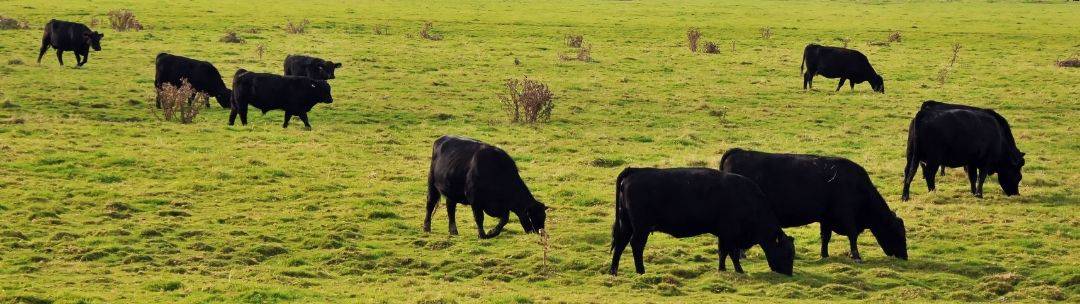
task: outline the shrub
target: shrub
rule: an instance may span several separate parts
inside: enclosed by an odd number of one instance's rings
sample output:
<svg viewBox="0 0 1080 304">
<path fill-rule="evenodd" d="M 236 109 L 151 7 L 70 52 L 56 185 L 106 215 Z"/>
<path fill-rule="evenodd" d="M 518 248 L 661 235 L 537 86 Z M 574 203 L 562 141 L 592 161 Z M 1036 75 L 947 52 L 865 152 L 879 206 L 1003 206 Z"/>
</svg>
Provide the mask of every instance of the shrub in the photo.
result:
<svg viewBox="0 0 1080 304">
<path fill-rule="evenodd" d="M 267 50 L 267 46 L 264 44 L 260 44 L 256 46 L 255 51 L 258 58 L 258 59 L 262 60 L 263 56 Z"/>
<path fill-rule="evenodd" d="M 902 38 L 901 34 L 899 31 L 895 31 L 888 36 L 886 41 L 891 43 L 892 42 L 901 42 Z"/>
<path fill-rule="evenodd" d="M 701 31 L 697 28 L 690 28 L 687 32 L 688 48 L 693 52 L 697 52 L 698 46 L 698 42 L 701 36 Z"/>
<path fill-rule="evenodd" d="M 766 39 L 771 39 L 773 32 L 771 31 L 771 27 L 762 27 L 760 30 L 761 34 L 761 38 Z"/>
<path fill-rule="evenodd" d="M 192 123 L 194 119 L 199 113 L 201 104 L 208 104 L 208 100 L 209 96 L 203 92 L 199 92 L 192 88 L 187 79 L 181 79 L 182 85 L 177 87 L 167 83 L 157 90 L 157 102 L 161 105 L 162 115 L 160 118 L 166 121 L 175 120 L 185 124 Z M 157 114 L 154 107 L 150 107 L 156 117 Z"/>
<path fill-rule="evenodd" d="M 581 35 L 567 35 L 566 38 L 566 42 L 567 46 L 576 48 L 581 47 L 582 47 L 583 43 L 583 36 Z"/>
<path fill-rule="evenodd" d="M 504 106 L 504 108 L 512 122 L 535 123 L 549 120 L 551 112 L 554 106 L 553 99 L 553 95 L 545 84 L 537 81 L 531 80 L 526 77 L 522 80 L 512 79 L 507 79 L 505 84 L 506 88 L 506 94 L 499 97 Z"/>
<path fill-rule="evenodd" d="M 388 26 L 380 24 L 372 26 L 372 30 L 373 34 L 378 35 L 387 35 L 388 33 Z"/>
<path fill-rule="evenodd" d="M 438 41 L 443 39 L 442 35 L 438 34 L 435 34 L 431 32 L 433 28 L 433 23 L 429 21 L 424 23 L 419 33 L 420 36 L 425 39 L 434 41 Z"/>
<path fill-rule="evenodd" d="M 938 83 L 943 85 L 946 81 L 949 73 L 950 73 L 958 58 L 958 54 L 963 45 L 957 43 L 952 46 L 952 56 L 948 64 L 944 66 L 939 70 L 938 75 L 936 79 Z"/>
<path fill-rule="evenodd" d="M 21 29 L 29 29 L 29 25 L 28 22 L 24 21 L 17 20 L 13 18 L 9 18 L 0 16 L 0 30 Z"/>
<path fill-rule="evenodd" d="M 711 54 L 715 54 L 719 53 L 719 51 L 718 47 L 715 43 L 711 42 L 706 42 L 705 45 L 704 52 L 707 53 Z"/>
<path fill-rule="evenodd" d="M 122 32 L 125 31 L 138 31 L 143 29 L 143 27 L 137 20 L 133 12 L 127 9 L 123 9 L 119 10 L 114 10 L 109 12 L 108 14 L 110 25 L 114 30 Z"/>
<path fill-rule="evenodd" d="M 244 43 L 244 39 L 242 37 L 238 36 L 236 32 L 234 31 L 229 31 L 218 41 L 226 43 Z"/>
<path fill-rule="evenodd" d="M 285 27 L 286 32 L 292 34 L 303 34 L 306 32 L 306 28 L 311 22 L 306 19 L 304 19 L 296 23 L 288 21 Z"/>
<path fill-rule="evenodd" d="M 1072 58 L 1071 58 L 1063 60 L 1057 61 L 1056 64 L 1058 67 L 1080 67 L 1080 58 L 1074 58 L 1076 57 Z"/>
</svg>

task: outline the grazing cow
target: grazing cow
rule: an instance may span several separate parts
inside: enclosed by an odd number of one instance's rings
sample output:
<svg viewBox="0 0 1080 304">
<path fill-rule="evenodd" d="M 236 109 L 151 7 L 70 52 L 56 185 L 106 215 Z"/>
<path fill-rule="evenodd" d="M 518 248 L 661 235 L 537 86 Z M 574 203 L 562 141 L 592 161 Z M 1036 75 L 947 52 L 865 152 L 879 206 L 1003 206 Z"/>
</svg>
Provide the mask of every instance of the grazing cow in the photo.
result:
<svg viewBox="0 0 1080 304">
<path fill-rule="evenodd" d="M 335 79 L 334 73 L 336 68 L 340 68 L 342 64 L 313 57 L 301 55 L 288 55 L 284 62 L 284 74 L 288 76 L 302 76 L 322 80 Z"/>
<path fill-rule="evenodd" d="M 1018 149 L 1007 120 L 993 110 L 961 105 L 949 104 L 929 100 L 924 102 L 910 124 L 908 132 L 907 152 L 902 195 L 904 201 L 909 199 L 910 185 L 920 164 L 924 167 L 923 175 L 929 191 L 935 191 L 935 174 L 939 167 L 963 167 L 968 176 L 972 194 L 977 197 L 982 197 L 983 184 L 987 175 L 998 173 L 999 184 L 1007 196 L 1019 194 L 1018 186 L 1022 178 L 1021 170 L 1025 163 L 1025 154 Z"/>
<path fill-rule="evenodd" d="M 848 159 L 810 155 L 777 154 L 737 149 L 729 149 L 721 158 L 720 167 L 722 171 L 743 175 L 757 183 L 768 199 L 781 226 L 786 228 L 806 225 L 815 222 L 820 223 L 822 258 L 828 257 L 828 244 L 833 232 L 847 236 L 849 240 L 851 256 L 856 262 L 862 262 L 857 246 L 857 236 L 868 228 L 876 239 L 886 255 L 907 260 L 907 246 L 904 222 L 891 210 L 872 182 L 864 168 Z"/>
<path fill-rule="evenodd" d="M 841 78 L 836 90 L 839 91 L 846 79 L 853 91 L 855 84 L 868 81 L 874 91 L 884 93 L 885 91 L 882 77 L 873 68 L 865 55 L 855 50 L 836 47 L 823 46 L 815 44 L 810 44 L 805 47 L 800 71 L 805 67 L 803 86 L 805 90 L 812 87 L 812 83 L 814 75 L 821 75 L 827 78 Z"/>
<path fill-rule="evenodd" d="M 287 128 L 289 121 L 293 115 L 299 116 L 307 128 L 311 128 L 307 114 L 317 103 L 332 103 L 331 88 L 325 80 L 317 80 L 306 77 L 290 76 L 283 76 L 271 74 L 250 72 L 240 68 L 234 75 L 233 86 L 233 101 L 228 125 L 234 125 L 235 119 L 239 113 L 242 124 L 247 125 L 247 109 L 249 104 L 265 113 L 271 110 L 280 109 L 285 111 L 285 116 L 283 128 Z"/>
<path fill-rule="evenodd" d="M 91 30 L 84 24 L 63 21 L 52 19 L 45 26 L 39 56 L 37 62 L 40 63 L 41 59 L 50 46 L 56 50 L 57 58 L 61 66 L 63 64 L 62 53 L 65 51 L 74 51 L 77 62 L 77 66 L 82 66 L 88 61 L 89 51 L 91 48 L 95 51 L 101 51 L 100 42 L 104 34 Z"/>
<path fill-rule="evenodd" d="M 182 85 L 182 79 L 187 79 L 192 88 L 214 97 L 222 108 L 231 108 L 232 90 L 227 88 L 219 72 L 211 63 L 165 53 L 159 53 L 155 61 L 156 68 L 155 81 L 155 86 L 158 90 L 167 83 L 178 87 Z M 161 107 L 160 100 L 157 100 L 157 108 Z M 209 107 L 209 100 L 205 106 Z"/>
<path fill-rule="evenodd" d="M 471 205 L 480 238 L 485 239 L 496 237 L 501 233 L 509 218 L 509 212 L 516 214 L 524 231 L 528 233 L 536 232 L 544 235 L 545 220 L 547 207 L 535 199 L 520 176 L 515 162 L 504 150 L 473 139 L 451 136 L 442 136 L 434 142 L 428 181 L 428 196 L 426 212 L 423 228 L 425 232 L 430 232 L 431 217 L 441 197 L 446 195 L 450 234 L 458 235 L 455 216 L 456 204 Z M 485 233 L 483 223 L 485 214 L 499 219 L 498 224 L 489 232 Z"/>
<path fill-rule="evenodd" d="M 650 233 L 654 231 L 664 232 L 679 239 L 709 233 L 718 238 L 719 271 L 726 271 L 725 260 L 730 255 L 736 272 L 743 273 L 738 252 L 759 244 L 764 251 L 771 271 L 791 276 L 794 256 L 794 240 L 783 232 L 765 198 L 753 181 L 742 176 L 705 168 L 686 168 L 666 169 L 644 168 L 627 168 L 621 172 L 616 181 L 615 220 L 612 230 L 612 259 L 610 273 L 616 276 L 620 258 L 627 245 L 631 244 L 637 273 L 644 273 L 643 251 Z"/>
</svg>

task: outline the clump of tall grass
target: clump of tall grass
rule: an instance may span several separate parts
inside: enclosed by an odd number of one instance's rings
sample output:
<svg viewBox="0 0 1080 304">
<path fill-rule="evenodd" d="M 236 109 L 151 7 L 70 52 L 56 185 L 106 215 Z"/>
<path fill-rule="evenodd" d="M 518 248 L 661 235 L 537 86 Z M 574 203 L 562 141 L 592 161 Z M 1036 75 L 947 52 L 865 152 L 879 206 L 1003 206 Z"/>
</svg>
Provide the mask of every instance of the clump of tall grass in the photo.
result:
<svg viewBox="0 0 1080 304">
<path fill-rule="evenodd" d="M 559 58 L 565 61 L 573 61 L 575 60 L 585 62 L 592 62 L 591 53 L 591 44 L 587 44 L 577 49 L 577 53 L 575 55 L 565 54 L 560 54 Z"/>
<path fill-rule="evenodd" d="M 429 21 L 423 24 L 419 33 L 420 37 L 425 39 L 434 41 L 438 41 L 443 39 L 442 35 L 438 34 L 432 33 L 433 27 L 433 23 Z"/>
<path fill-rule="evenodd" d="M 386 25 L 381 24 L 377 24 L 372 27 L 372 33 L 376 35 L 387 35 L 389 32 L 389 27 Z"/>
<path fill-rule="evenodd" d="M 143 27 L 137 19 L 132 11 L 127 9 L 123 9 L 119 10 L 114 10 L 107 13 L 111 28 L 117 31 L 123 32 L 124 31 L 138 31 L 143 29 Z"/>
<path fill-rule="evenodd" d="M 305 19 L 298 22 L 288 21 L 285 27 L 286 32 L 292 34 L 302 34 L 306 33 L 306 29 L 310 22 L 309 20 Z"/>
<path fill-rule="evenodd" d="M 178 87 L 168 83 L 163 84 L 161 88 L 157 90 L 156 95 L 157 102 L 160 106 L 163 115 L 157 116 L 156 107 L 150 107 L 154 116 L 165 121 L 177 121 L 184 124 L 192 123 L 200 111 L 200 105 L 204 105 L 208 104 L 209 96 L 192 88 L 187 79 L 181 79 L 182 84 Z"/>
<path fill-rule="evenodd" d="M 238 35 L 235 31 L 228 31 L 223 37 L 219 39 L 220 42 L 229 43 L 243 43 L 245 42 L 243 38 Z"/>
<path fill-rule="evenodd" d="M 29 23 L 25 21 L 22 21 L 11 18 L 0 16 L 0 30 L 12 30 L 25 29 L 29 29 Z"/>
<path fill-rule="evenodd" d="M 895 42 L 901 42 L 902 38 L 901 32 L 897 31 L 895 31 L 889 35 L 886 40 L 886 41 L 890 43 Z"/>
<path fill-rule="evenodd" d="M 566 41 L 565 39 L 567 46 L 577 48 L 582 47 L 584 40 L 582 35 L 579 35 L 574 34 L 570 35 L 566 35 Z"/>
<path fill-rule="evenodd" d="M 714 43 L 710 41 L 709 41 L 705 43 L 704 48 L 704 52 L 710 54 L 716 54 L 720 52 L 718 46 Z"/>
<path fill-rule="evenodd" d="M 526 123 L 530 124 L 546 121 L 550 119 L 551 112 L 554 107 L 553 96 L 546 84 L 526 78 L 521 80 L 515 79 L 507 79 L 505 83 L 506 93 L 498 96 L 504 107 L 504 109 L 512 122 L 517 123 Z"/>
<path fill-rule="evenodd" d="M 762 27 L 761 30 L 760 28 L 761 38 L 766 39 L 771 39 L 772 35 L 773 37 L 773 31 L 772 33 L 771 27 Z"/>
<path fill-rule="evenodd" d="M 688 46 L 691 51 L 696 53 L 698 49 L 699 41 L 701 37 L 701 31 L 697 28 L 690 28 L 687 32 L 687 38 Z"/>
</svg>

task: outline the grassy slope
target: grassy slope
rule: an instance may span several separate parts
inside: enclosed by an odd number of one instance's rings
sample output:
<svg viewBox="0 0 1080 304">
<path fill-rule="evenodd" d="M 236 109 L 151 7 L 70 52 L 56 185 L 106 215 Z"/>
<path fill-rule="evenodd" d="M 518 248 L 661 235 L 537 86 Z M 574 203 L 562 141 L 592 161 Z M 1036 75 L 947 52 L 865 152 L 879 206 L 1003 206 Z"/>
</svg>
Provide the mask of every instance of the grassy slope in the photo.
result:
<svg viewBox="0 0 1080 304">
<path fill-rule="evenodd" d="M 1077 298 L 1080 267 L 1077 122 L 1080 70 L 1055 68 L 1051 62 L 1079 49 L 1077 4 L 826 2 L 773 3 L 639 2 L 316 3 L 213 4 L 209 1 L 67 3 L 67 1 L 0 1 L 1 14 L 31 21 L 36 29 L 52 18 L 84 22 L 117 8 L 132 8 L 148 30 L 122 33 L 104 28 L 103 47 L 84 68 L 59 67 L 52 52 L 35 65 L 40 29 L 0 31 L 0 126 L 0 302 L 28 296 L 65 302 L 208 302 L 341 301 L 574 302 L 752 301 L 760 297 L 850 299 L 983 300 L 1003 297 L 1013 299 Z M 620 278 L 607 276 L 613 178 L 621 168 L 592 167 L 594 160 L 623 161 L 632 166 L 714 166 L 723 150 L 736 146 L 772 151 L 830 154 L 851 158 L 867 168 L 881 192 L 908 224 L 911 261 L 885 258 L 869 233 L 859 240 L 866 263 L 858 266 L 846 258 L 846 237 L 833 238 L 833 258 L 819 260 L 817 226 L 788 229 L 797 239 L 796 275 L 789 278 L 768 272 L 760 250 L 751 250 L 746 275 L 716 272 L 715 239 L 702 237 L 680 240 L 655 234 L 646 250 L 648 275 L 635 276 L 627 253 Z M 311 114 L 314 130 L 280 129 L 281 111 L 255 115 L 249 127 L 226 127 L 227 110 L 211 109 L 191 125 L 159 122 L 150 115 L 154 55 L 162 51 L 210 60 L 229 78 L 236 68 L 278 72 L 285 54 L 305 52 L 345 63 L 333 84 L 336 103 L 318 106 Z M 545 272 L 535 237 L 522 235 L 515 219 L 509 232 L 494 240 L 477 241 L 469 211 L 459 212 L 460 237 L 447 237 L 445 209 L 437 211 L 431 235 L 420 232 L 430 141 L 446 133 L 463 134 L 500 145 L 514 155 L 533 192 L 551 207 L 552 261 Z M 1021 148 L 1029 155 L 1020 197 L 1005 198 L 994 181 L 987 184 L 986 199 L 970 198 L 962 170 L 953 169 L 939 181 L 939 192 L 927 194 L 922 180 L 915 181 L 913 202 L 898 202 L 907 123 L 921 101 L 930 98 L 996 108 L 1011 120 Z M 834 80 L 817 79 L 818 90 L 802 92 L 798 68 L 802 46 L 811 41 L 833 45 L 848 36 L 886 78 L 887 95 L 871 94 L 867 84 L 833 93 Z M 524 75 L 549 83 L 559 99 L 551 123 L 538 128 L 508 125 L 495 97 L 504 78 Z M 561 62 L 562 36 L 583 33 L 597 62 Z M 723 50 L 719 55 L 690 54 L 683 33 L 694 25 Z M 943 86 L 933 80 L 955 43 L 962 44 L 958 63 Z M 435 42 L 415 38 L 422 20 L 432 20 L 446 40 Z M 227 29 L 252 28 L 243 45 L 216 42 Z M 313 22 L 307 35 L 286 35 L 280 26 L 305 17 Z M 865 43 L 884 39 L 893 29 L 903 32 L 903 42 L 881 47 Z M 372 35 L 375 24 L 389 25 L 389 35 Z M 774 29 L 771 41 L 758 37 L 763 26 Z M 269 49 L 261 60 L 254 55 L 258 43 Z"/>
</svg>

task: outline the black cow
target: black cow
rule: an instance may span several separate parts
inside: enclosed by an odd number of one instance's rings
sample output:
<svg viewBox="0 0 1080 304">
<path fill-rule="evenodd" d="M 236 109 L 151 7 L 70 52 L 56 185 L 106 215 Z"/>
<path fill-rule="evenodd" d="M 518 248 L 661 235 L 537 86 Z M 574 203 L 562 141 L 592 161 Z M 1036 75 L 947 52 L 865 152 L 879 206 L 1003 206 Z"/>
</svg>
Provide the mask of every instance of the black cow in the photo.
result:
<svg viewBox="0 0 1080 304">
<path fill-rule="evenodd" d="M 88 60 L 90 47 L 95 51 L 101 51 L 100 42 L 104 34 L 91 30 L 84 24 L 63 21 L 52 19 L 45 26 L 38 61 L 39 64 L 44 54 L 50 46 L 56 49 L 57 58 L 60 64 L 63 65 L 62 53 L 65 51 L 72 51 L 76 54 L 77 66 L 83 66 Z"/>
<path fill-rule="evenodd" d="M 313 57 L 301 55 L 288 55 L 284 62 L 284 74 L 288 76 L 303 76 L 315 79 L 326 80 L 335 78 L 335 69 L 340 68 L 342 64 Z"/>
<path fill-rule="evenodd" d="M 1022 178 L 1021 170 L 1025 163 L 1025 154 L 1018 149 L 1007 120 L 993 110 L 961 105 L 949 104 L 929 100 L 924 102 L 910 123 L 907 146 L 907 160 L 904 172 L 902 200 L 909 200 L 910 185 L 920 164 L 924 167 L 923 175 L 929 191 L 935 191 L 935 173 L 939 166 L 950 167 L 962 167 L 967 172 L 972 194 L 982 198 L 982 186 L 988 174 L 998 174 L 999 183 L 1005 194 L 1009 196 L 1019 194 L 1018 186 Z"/>
<path fill-rule="evenodd" d="M 812 87 L 813 77 L 818 74 L 828 78 L 841 78 L 836 90 L 839 91 L 846 79 L 853 91 L 855 84 L 868 81 L 873 90 L 881 93 L 885 93 L 883 79 L 870 64 L 866 56 L 855 50 L 836 47 L 823 46 L 815 44 L 810 44 L 805 47 L 800 71 L 805 67 L 803 86 L 805 90 Z"/>
<path fill-rule="evenodd" d="M 891 210 L 872 182 L 864 168 L 848 159 L 810 155 L 768 153 L 736 149 L 725 151 L 720 163 L 721 170 L 745 176 L 756 182 L 768 199 L 782 227 L 796 227 L 816 222 L 820 223 L 822 258 L 828 257 L 828 245 L 832 232 L 848 237 L 852 259 L 862 262 L 857 246 L 857 236 L 868 228 L 876 239 L 886 255 L 907 260 L 906 232 L 904 222 Z"/>
<path fill-rule="evenodd" d="M 515 162 L 504 150 L 473 139 L 451 136 L 442 136 L 434 142 L 428 181 L 428 197 L 423 228 L 425 232 L 430 232 L 431 217 L 441 197 L 446 195 L 450 234 L 458 235 L 455 216 L 456 204 L 471 205 L 480 238 L 486 239 L 498 236 L 508 221 L 510 212 L 516 214 L 524 231 L 528 233 L 536 232 L 544 235 L 545 220 L 547 207 L 535 199 L 519 175 Z M 489 232 L 485 233 L 483 223 L 485 214 L 499 219 L 498 224 Z"/>
<path fill-rule="evenodd" d="M 155 60 L 156 69 L 155 80 L 155 87 L 159 89 L 167 83 L 178 87 L 182 85 L 182 79 L 187 79 L 193 89 L 207 94 L 214 97 L 222 108 L 231 108 L 232 90 L 227 88 L 219 72 L 211 63 L 165 53 L 159 53 Z M 161 107 L 160 100 L 157 100 L 157 108 Z M 209 100 L 205 106 L 209 107 Z"/>
<path fill-rule="evenodd" d="M 764 250 L 769 267 L 775 272 L 791 276 L 794 256 L 794 240 L 782 231 L 764 196 L 753 181 L 742 176 L 705 168 L 686 168 L 666 169 L 644 168 L 627 168 L 621 172 L 616 181 L 615 220 L 612 230 L 612 259 L 610 273 L 616 276 L 620 258 L 627 244 L 631 244 L 637 273 L 644 273 L 643 251 L 650 233 L 654 231 L 664 232 L 679 239 L 708 233 L 718 237 L 719 270 L 726 271 L 725 260 L 730 255 L 736 272 L 743 273 L 738 252 L 759 244 Z"/>
<path fill-rule="evenodd" d="M 331 88 L 325 80 L 317 80 L 306 77 L 273 75 L 275 74 L 249 72 L 240 68 L 234 75 L 233 86 L 233 101 L 228 125 L 234 125 L 235 119 L 239 113 L 242 124 L 247 125 L 247 109 L 249 104 L 261 110 L 264 114 L 268 111 L 278 109 L 285 110 L 285 116 L 283 128 L 287 128 L 289 121 L 293 115 L 299 116 L 307 128 L 311 128 L 307 114 L 317 103 L 332 103 Z"/>
</svg>

